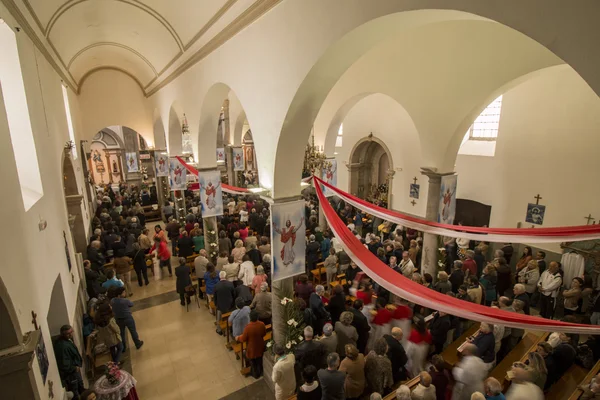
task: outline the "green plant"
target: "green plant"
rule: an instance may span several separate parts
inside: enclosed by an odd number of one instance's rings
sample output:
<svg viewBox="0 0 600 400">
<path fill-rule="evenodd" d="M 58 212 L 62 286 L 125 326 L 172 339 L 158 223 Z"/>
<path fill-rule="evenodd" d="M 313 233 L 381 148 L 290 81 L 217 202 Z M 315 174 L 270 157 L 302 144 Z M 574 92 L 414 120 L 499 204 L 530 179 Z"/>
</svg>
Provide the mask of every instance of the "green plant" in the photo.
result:
<svg viewBox="0 0 600 400">
<path fill-rule="evenodd" d="M 289 352 L 293 352 L 296 346 L 300 344 L 304 340 L 303 336 L 303 332 L 305 325 L 303 320 L 303 316 L 298 307 L 297 303 L 285 296 L 281 301 L 284 309 L 283 315 L 285 320 L 284 339 L 281 343 L 283 343 Z M 267 347 L 272 349 L 274 342 L 273 338 L 267 343 Z"/>
</svg>

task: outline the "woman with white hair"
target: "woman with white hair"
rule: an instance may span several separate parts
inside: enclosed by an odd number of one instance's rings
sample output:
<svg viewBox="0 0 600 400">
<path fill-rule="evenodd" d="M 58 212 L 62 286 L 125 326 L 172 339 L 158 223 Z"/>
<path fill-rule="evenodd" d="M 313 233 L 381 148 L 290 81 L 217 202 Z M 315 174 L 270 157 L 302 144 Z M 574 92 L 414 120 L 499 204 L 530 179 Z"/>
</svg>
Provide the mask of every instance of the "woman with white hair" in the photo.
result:
<svg viewBox="0 0 600 400">
<path fill-rule="evenodd" d="M 250 286 L 252 290 L 256 293 L 257 291 L 260 287 L 262 283 L 266 283 L 267 281 L 267 276 L 265 273 L 263 266 L 259 265 L 256 270 L 256 274 L 252 280 L 252 282 Z"/>
<path fill-rule="evenodd" d="M 231 252 L 231 254 L 234 258 L 234 262 L 237 263 L 242 263 L 242 259 L 243 257 L 246 253 L 246 249 L 243 244 L 243 240 L 239 239 L 235 241 L 235 247 Z"/>
<path fill-rule="evenodd" d="M 396 400 L 411 400 L 411 393 L 410 388 L 406 385 L 401 385 L 396 391 Z"/>
<path fill-rule="evenodd" d="M 258 313 L 259 317 L 259 320 L 267 324 L 271 324 L 272 308 L 272 298 L 271 293 L 268 292 L 268 284 L 264 281 L 259 287 L 259 291 L 255 295 L 250 306 L 251 309 L 255 309 Z"/>
</svg>

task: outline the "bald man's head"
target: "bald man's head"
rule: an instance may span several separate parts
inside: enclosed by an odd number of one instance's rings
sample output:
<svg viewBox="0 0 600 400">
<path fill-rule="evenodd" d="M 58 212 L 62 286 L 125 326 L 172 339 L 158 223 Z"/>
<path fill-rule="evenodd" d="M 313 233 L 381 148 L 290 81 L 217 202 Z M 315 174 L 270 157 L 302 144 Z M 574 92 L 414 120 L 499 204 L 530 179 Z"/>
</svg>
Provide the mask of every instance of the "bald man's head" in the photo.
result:
<svg viewBox="0 0 600 400">
<path fill-rule="evenodd" d="M 430 374 L 427 372 L 424 371 L 419 374 L 420 378 L 420 382 L 423 386 L 428 387 L 430 386 L 432 382 L 432 378 Z"/>
</svg>

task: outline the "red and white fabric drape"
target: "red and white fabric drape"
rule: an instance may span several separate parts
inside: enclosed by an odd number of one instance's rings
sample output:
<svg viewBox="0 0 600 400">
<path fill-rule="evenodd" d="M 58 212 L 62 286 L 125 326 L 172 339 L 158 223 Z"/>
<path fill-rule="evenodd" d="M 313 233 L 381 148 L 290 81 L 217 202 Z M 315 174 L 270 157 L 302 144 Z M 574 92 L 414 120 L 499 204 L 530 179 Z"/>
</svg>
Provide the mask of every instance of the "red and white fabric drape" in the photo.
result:
<svg viewBox="0 0 600 400">
<path fill-rule="evenodd" d="M 314 176 L 315 181 L 322 185 L 349 204 L 385 220 L 427 233 L 444 236 L 491 242 L 516 243 L 556 243 L 600 239 L 600 225 L 591 225 L 547 228 L 486 228 L 444 224 L 404 214 L 377 206 L 343 191 Z"/>
<path fill-rule="evenodd" d="M 222 183 L 221 185 L 222 191 L 232 194 L 237 195 L 246 195 L 252 193 L 247 188 L 243 188 L 232 186 Z M 195 168 L 188 164 L 180 157 L 176 156 L 179 162 L 191 173 L 197 176 L 199 172 Z M 199 190 L 198 182 L 189 186 L 189 190 Z"/>
<path fill-rule="evenodd" d="M 350 231 L 337 215 L 323 194 L 320 185 L 315 185 L 317 195 L 325 217 L 332 231 L 346 252 L 368 276 L 380 285 L 392 293 L 414 303 L 436 310 L 471 320 L 530 330 L 555 331 L 585 334 L 600 334 L 600 326 L 596 326 L 568 323 L 531 316 L 518 314 L 472 303 L 454 298 L 427 288 L 407 278 L 392 269 L 381 261 L 364 246 Z M 315 178 L 318 183 L 324 184 L 345 200 L 353 197 Z M 406 226 L 416 226 L 415 218 L 410 216 L 410 220 L 402 218 L 402 224 Z M 418 226 L 429 227 L 428 221 L 421 221 Z M 390 214 L 381 212 L 382 218 L 389 219 Z M 451 230 L 452 228 L 443 227 L 438 229 Z M 363 207 L 365 202 L 360 203 L 355 202 Z"/>
</svg>

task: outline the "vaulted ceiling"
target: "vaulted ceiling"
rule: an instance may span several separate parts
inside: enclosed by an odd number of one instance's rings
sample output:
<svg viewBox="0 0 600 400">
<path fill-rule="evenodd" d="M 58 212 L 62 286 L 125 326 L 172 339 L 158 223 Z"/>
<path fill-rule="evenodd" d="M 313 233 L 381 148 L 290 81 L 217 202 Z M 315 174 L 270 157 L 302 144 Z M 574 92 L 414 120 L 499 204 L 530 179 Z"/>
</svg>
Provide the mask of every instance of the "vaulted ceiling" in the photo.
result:
<svg viewBox="0 0 600 400">
<path fill-rule="evenodd" d="M 207 55 L 261 16 L 281 0 L 68 0 L 1 0 L 44 54 L 54 66 L 58 68 L 68 84 L 78 91 L 88 75 L 100 69 L 114 69 L 122 71 L 135 79 L 148 96 Z"/>
</svg>

